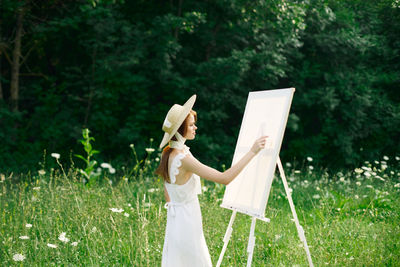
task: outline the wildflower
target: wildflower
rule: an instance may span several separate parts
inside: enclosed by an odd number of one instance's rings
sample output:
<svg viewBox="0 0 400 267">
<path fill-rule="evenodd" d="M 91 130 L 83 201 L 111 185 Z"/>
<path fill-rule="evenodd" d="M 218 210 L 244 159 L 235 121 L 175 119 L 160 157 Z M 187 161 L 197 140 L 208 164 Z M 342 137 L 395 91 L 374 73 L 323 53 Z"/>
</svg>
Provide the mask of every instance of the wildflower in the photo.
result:
<svg viewBox="0 0 400 267">
<path fill-rule="evenodd" d="M 112 208 L 108 209 L 115 213 L 120 213 L 124 211 L 121 207 L 121 209 L 115 208 Z"/>
<path fill-rule="evenodd" d="M 57 245 L 48 243 L 47 246 L 51 248 L 57 248 Z"/>
<path fill-rule="evenodd" d="M 287 162 L 286 165 L 286 167 L 290 168 L 292 166 L 290 162 Z"/>
<path fill-rule="evenodd" d="M 313 194 L 313 199 L 319 199 L 320 197 L 320 195 L 319 194 L 315 194 L 314 196 Z"/>
<path fill-rule="evenodd" d="M 111 180 L 109 180 L 110 187 L 112 185 L 113 181 Z"/>
<path fill-rule="evenodd" d="M 26 257 L 24 255 L 20 254 L 16 254 L 14 255 L 13 256 L 13 260 L 16 261 L 24 261 L 24 260 Z"/>
<path fill-rule="evenodd" d="M 375 164 L 379 164 L 379 161 L 375 160 L 374 162 Z"/>
<path fill-rule="evenodd" d="M 396 156 L 395 157 L 396 161 L 399 161 L 400 159 L 400 157 Z"/>
<path fill-rule="evenodd" d="M 314 167 L 310 165 L 309 168 L 311 170 L 315 169 L 314 168 Z"/>
<path fill-rule="evenodd" d="M 345 182 L 345 178 L 343 177 L 341 177 L 340 180 L 341 182 Z"/>
<path fill-rule="evenodd" d="M 132 206 L 129 202 L 128 205 L 128 207 L 131 207 Z"/>
<path fill-rule="evenodd" d="M 356 184 L 358 186 L 362 185 L 361 184 L 361 182 L 357 181 Z"/>
<path fill-rule="evenodd" d="M 400 183 L 398 183 L 393 186 L 396 188 L 400 188 Z"/>
<path fill-rule="evenodd" d="M 56 158 L 54 159 L 59 159 L 60 158 L 60 154 L 56 153 L 51 153 L 51 157 Z"/>
<path fill-rule="evenodd" d="M 373 186 L 371 185 L 366 185 L 367 188 L 373 189 Z"/>
<path fill-rule="evenodd" d="M 157 162 L 159 162 L 160 159 L 158 158 L 160 157 L 156 157 L 155 160 Z"/>
<path fill-rule="evenodd" d="M 62 232 L 58 238 L 59 240 L 65 243 L 69 242 L 69 238 L 66 237 L 66 233 L 64 232 Z"/>
<path fill-rule="evenodd" d="M 130 144 L 130 146 L 133 150 L 134 147 L 134 144 Z"/>
<path fill-rule="evenodd" d="M 155 151 L 155 149 L 153 148 L 146 148 L 146 150 L 145 148 L 146 152 L 150 154 L 151 153 Z"/>
<path fill-rule="evenodd" d="M 358 174 L 360 174 L 364 171 L 362 169 L 358 168 L 357 167 L 354 171 Z"/>
<path fill-rule="evenodd" d="M 110 174 L 114 174 L 116 172 L 115 168 L 109 168 L 109 172 Z"/>
<path fill-rule="evenodd" d="M 155 188 L 151 188 L 147 191 L 151 193 L 156 191 L 156 189 Z"/>
<path fill-rule="evenodd" d="M 307 157 L 307 161 L 312 162 L 313 160 L 313 158 L 311 157 Z"/>
<path fill-rule="evenodd" d="M 300 172 L 302 171 L 298 170 L 293 171 L 297 174 L 302 173 Z"/>
<path fill-rule="evenodd" d="M 370 177 L 372 175 L 368 172 L 364 172 L 364 174 L 366 177 Z"/>
<path fill-rule="evenodd" d="M 24 240 L 26 240 L 30 238 L 27 236 L 20 236 L 19 239 Z"/>
<path fill-rule="evenodd" d="M 389 157 L 385 155 L 384 157 L 383 155 L 383 159 L 386 161 L 390 160 L 389 159 Z"/>
<path fill-rule="evenodd" d="M 38 191 L 36 190 L 40 190 L 40 187 L 33 187 L 32 189 Z"/>
<path fill-rule="evenodd" d="M 373 170 L 369 167 L 362 166 L 361 169 L 365 170 L 366 171 L 371 171 Z"/>
<path fill-rule="evenodd" d="M 77 246 L 78 244 L 78 242 L 72 242 L 71 245 L 73 246 Z"/>
<path fill-rule="evenodd" d="M 43 170 L 39 170 L 38 173 L 39 175 L 43 175 L 47 173 Z"/>
<path fill-rule="evenodd" d="M 26 226 L 25 224 L 26 228 L 31 228 L 32 226 L 32 224 L 26 224 Z"/>
<path fill-rule="evenodd" d="M 91 229 L 91 233 L 93 233 L 97 232 L 97 228 L 95 226 Z"/>
<path fill-rule="evenodd" d="M 130 215 L 129 214 L 125 212 L 124 215 L 125 217 L 129 217 Z"/>
<path fill-rule="evenodd" d="M 355 199 L 359 199 L 359 196 L 357 195 L 355 195 Z"/>
<path fill-rule="evenodd" d="M 100 167 L 101 166 L 102 168 L 106 168 L 109 169 L 113 167 L 108 163 L 101 163 Z"/>
</svg>

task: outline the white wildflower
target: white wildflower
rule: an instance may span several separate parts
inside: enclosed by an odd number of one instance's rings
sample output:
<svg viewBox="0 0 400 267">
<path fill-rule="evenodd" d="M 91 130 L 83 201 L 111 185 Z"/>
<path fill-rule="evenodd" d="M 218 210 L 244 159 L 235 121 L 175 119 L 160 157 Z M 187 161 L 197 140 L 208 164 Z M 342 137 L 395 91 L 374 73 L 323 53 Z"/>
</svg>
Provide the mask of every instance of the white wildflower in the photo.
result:
<svg viewBox="0 0 400 267">
<path fill-rule="evenodd" d="M 69 242 L 69 238 L 66 237 L 66 233 L 64 232 L 62 232 L 58 238 L 59 240 L 65 243 Z"/>
<path fill-rule="evenodd" d="M 37 191 L 40 190 L 40 187 L 33 187 L 32 189 Z"/>
<path fill-rule="evenodd" d="M 134 144 L 130 144 L 130 147 L 133 148 L 134 148 Z"/>
<path fill-rule="evenodd" d="M 144 207 L 151 207 L 151 203 L 147 202 L 145 204 L 144 202 Z"/>
<path fill-rule="evenodd" d="M 302 172 L 300 170 L 296 170 L 295 169 L 294 173 L 298 174 Z"/>
<path fill-rule="evenodd" d="M 385 155 L 384 154 L 383 159 L 386 161 L 390 160 L 389 159 L 389 157 Z"/>
<path fill-rule="evenodd" d="M 373 186 L 371 185 L 366 185 L 367 188 L 373 189 Z"/>
<path fill-rule="evenodd" d="M 312 162 L 313 160 L 313 158 L 311 157 L 307 157 L 307 161 Z"/>
<path fill-rule="evenodd" d="M 345 178 L 343 177 L 341 177 L 340 180 L 341 182 L 345 182 Z"/>
<path fill-rule="evenodd" d="M 20 254 L 16 254 L 14 255 L 13 256 L 13 260 L 16 261 L 24 261 L 24 260 L 26 257 L 24 255 Z"/>
<path fill-rule="evenodd" d="M 368 172 L 364 172 L 364 174 L 366 177 L 370 177 L 372 175 Z"/>
<path fill-rule="evenodd" d="M 310 165 L 309 168 L 311 170 L 315 169 L 314 168 L 314 167 Z"/>
<path fill-rule="evenodd" d="M 156 191 L 156 189 L 155 188 L 151 188 L 147 191 L 151 193 L 152 193 Z"/>
<path fill-rule="evenodd" d="M 51 248 L 57 248 L 57 245 L 49 243 L 46 245 Z"/>
<path fill-rule="evenodd" d="M 30 238 L 27 236 L 20 236 L 19 239 L 23 240 L 27 240 Z"/>
<path fill-rule="evenodd" d="M 100 167 L 101 166 L 102 168 L 106 168 L 109 169 L 113 167 L 108 163 L 101 163 Z"/>
<path fill-rule="evenodd" d="M 43 170 L 39 170 L 38 173 L 40 175 L 44 175 L 47 173 Z"/>
<path fill-rule="evenodd" d="M 361 186 L 361 182 L 357 181 L 356 184 L 357 186 Z"/>
<path fill-rule="evenodd" d="M 130 215 L 129 214 L 125 212 L 124 215 L 125 217 L 129 217 Z"/>
<path fill-rule="evenodd" d="M 124 211 L 121 207 L 121 209 L 115 208 L 110 208 L 108 209 L 115 213 L 122 213 Z"/>
<path fill-rule="evenodd" d="M 373 170 L 369 167 L 362 166 L 361 169 L 365 170 L 366 171 L 371 171 Z"/>
<path fill-rule="evenodd" d="M 398 183 L 393 186 L 396 188 L 400 188 L 400 183 Z"/>
<path fill-rule="evenodd" d="M 355 195 L 355 199 L 359 199 L 359 196 L 357 195 Z"/>
<path fill-rule="evenodd" d="M 379 161 L 375 160 L 374 162 L 375 164 L 379 164 Z"/>
<path fill-rule="evenodd" d="M 56 153 L 51 153 L 51 157 L 56 158 L 54 159 L 59 159 L 60 158 L 60 154 Z"/>
<path fill-rule="evenodd" d="M 132 206 L 129 202 L 128 205 L 128 207 L 131 207 Z"/>
<path fill-rule="evenodd" d="M 314 196 L 313 194 L 313 199 L 320 199 L 320 195 L 319 194 L 315 194 Z"/>
<path fill-rule="evenodd" d="M 25 227 L 27 228 L 31 228 L 32 226 L 32 224 L 26 224 Z"/>
<path fill-rule="evenodd" d="M 290 168 L 292 166 L 290 162 L 287 162 L 286 165 L 286 167 Z"/>
<path fill-rule="evenodd" d="M 396 161 L 400 161 L 400 157 L 396 156 L 395 157 Z"/>
<path fill-rule="evenodd" d="M 93 233 L 97 232 L 97 228 L 95 226 L 91 229 L 91 233 Z"/>
<path fill-rule="evenodd" d="M 109 168 L 109 173 L 114 174 L 116 172 L 115 168 Z"/>
<path fill-rule="evenodd" d="M 156 157 L 155 160 L 157 162 L 159 162 L 160 159 L 158 158 L 160 157 Z"/>
<path fill-rule="evenodd" d="M 155 151 L 155 149 L 153 148 L 146 148 L 146 150 L 145 148 L 146 152 L 150 154 L 151 153 Z"/>
<path fill-rule="evenodd" d="M 72 242 L 71 245 L 73 246 L 77 246 L 78 244 L 78 242 L 74 241 L 76 242 Z"/>
<path fill-rule="evenodd" d="M 360 174 L 364 171 L 362 169 L 358 168 L 357 167 L 354 171 L 358 174 Z"/>
</svg>

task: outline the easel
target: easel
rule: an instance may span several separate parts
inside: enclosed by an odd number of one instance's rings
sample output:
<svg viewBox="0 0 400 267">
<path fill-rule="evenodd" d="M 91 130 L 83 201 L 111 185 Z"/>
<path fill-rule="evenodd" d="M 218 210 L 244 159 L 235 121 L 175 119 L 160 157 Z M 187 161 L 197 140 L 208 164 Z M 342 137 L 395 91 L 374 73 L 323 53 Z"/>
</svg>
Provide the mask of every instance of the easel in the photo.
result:
<svg viewBox="0 0 400 267">
<path fill-rule="evenodd" d="M 293 216 L 298 233 L 300 239 L 303 243 L 304 249 L 305 249 L 308 261 L 310 267 L 313 267 L 313 265 L 309 249 L 303 228 L 300 224 L 297 215 L 289 189 L 280 158 L 278 155 L 277 163 L 281 178 L 284 185 L 285 190 L 289 203 Z M 248 244 L 247 249 L 248 254 L 247 267 L 251 266 L 254 248 L 255 242 L 255 234 L 254 236 L 256 219 L 260 219 L 267 222 L 271 221 L 267 218 L 261 218 L 252 216 L 252 221 L 250 231 Z M 231 237 L 232 231 L 233 230 L 232 226 L 236 216 L 236 210 L 233 210 L 233 212 L 227 229 L 223 241 L 224 241 L 224 245 L 220 255 L 216 266 L 219 267 L 221 264 L 228 244 Z"/>
</svg>

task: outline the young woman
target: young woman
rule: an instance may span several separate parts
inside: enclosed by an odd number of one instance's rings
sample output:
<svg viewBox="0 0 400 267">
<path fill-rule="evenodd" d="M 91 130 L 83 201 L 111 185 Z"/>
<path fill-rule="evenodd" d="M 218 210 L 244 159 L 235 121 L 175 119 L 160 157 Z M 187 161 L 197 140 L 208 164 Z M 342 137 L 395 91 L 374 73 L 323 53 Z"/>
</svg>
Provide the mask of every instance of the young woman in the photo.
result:
<svg viewBox="0 0 400 267">
<path fill-rule="evenodd" d="M 155 173 L 164 178 L 164 192 L 166 200 L 167 216 L 167 223 L 162 258 L 162 267 L 179 267 L 212 266 L 210 255 L 205 240 L 203 232 L 200 206 L 196 195 L 201 193 L 201 185 L 199 176 L 205 179 L 215 182 L 227 185 L 232 181 L 261 149 L 265 147 L 266 140 L 266 136 L 260 138 L 256 140 L 251 148 L 243 158 L 229 169 L 224 172 L 220 172 L 199 162 L 190 152 L 188 147 L 184 144 L 186 140 L 191 140 L 195 139 L 197 126 L 195 125 L 197 118 L 196 112 L 192 110 L 197 95 L 193 95 L 183 106 L 175 104 L 169 111 L 166 117 L 162 128 L 165 133 L 159 148 L 164 147 L 168 142 L 169 144 L 163 151 L 160 164 Z"/>
</svg>

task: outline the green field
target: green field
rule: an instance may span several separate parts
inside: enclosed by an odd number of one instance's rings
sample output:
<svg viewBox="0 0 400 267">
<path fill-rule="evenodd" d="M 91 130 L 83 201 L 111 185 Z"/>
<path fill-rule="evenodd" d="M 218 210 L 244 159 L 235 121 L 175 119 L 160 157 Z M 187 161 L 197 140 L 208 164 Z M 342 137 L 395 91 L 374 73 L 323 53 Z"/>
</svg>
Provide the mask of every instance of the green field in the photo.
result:
<svg viewBox="0 0 400 267">
<path fill-rule="evenodd" d="M 15 175 L 1 173 L 0 194 L 1 211 L 0 216 L 0 261 L 3 266 L 21 265 L 28 266 L 160 266 L 166 219 L 161 181 L 151 175 L 151 168 L 134 178 L 124 167 L 113 174 L 103 174 L 98 182 L 89 187 L 83 185 L 77 172 L 71 169 L 64 174 L 61 169 L 42 171 L 37 174 L 27 174 L 22 181 L 15 183 Z M 296 168 L 286 166 L 286 173 L 300 222 L 303 226 L 315 266 L 400 266 L 400 173 L 397 159 L 387 161 L 366 162 L 361 168 L 345 173 L 329 174 L 323 170 L 311 169 L 309 163 Z M 270 223 L 256 221 L 256 243 L 252 266 L 307 266 L 305 253 L 299 240 L 282 184 L 280 179 L 274 179 L 265 217 L 272 219 Z M 205 235 L 214 266 L 222 248 L 224 235 L 232 212 L 219 207 L 224 193 L 224 186 L 206 182 L 203 185 L 204 192 L 200 197 Z M 247 258 L 246 250 L 251 220 L 248 215 L 237 214 L 234 229 L 222 266 L 245 266 Z"/>
</svg>

